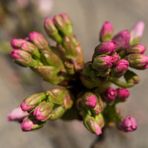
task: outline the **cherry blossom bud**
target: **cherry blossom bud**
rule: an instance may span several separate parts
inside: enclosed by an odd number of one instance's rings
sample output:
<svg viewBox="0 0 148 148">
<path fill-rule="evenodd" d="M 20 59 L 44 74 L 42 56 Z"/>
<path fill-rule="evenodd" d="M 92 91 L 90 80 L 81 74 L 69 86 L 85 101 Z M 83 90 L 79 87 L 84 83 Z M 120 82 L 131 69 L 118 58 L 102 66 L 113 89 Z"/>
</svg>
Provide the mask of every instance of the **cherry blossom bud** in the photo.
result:
<svg viewBox="0 0 148 148">
<path fill-rule="evenodd" d="M 20 121 L 27 116 L 28 116 L 28 112 L 24 111 L 19 107 L 18 107 L 14 109 L 9 113 L 8 118 L 9 121 Z"/>
<path fill-rule="evenodd" d="M 117 91 L 117 96 L 118 100 L 122 101 L 126 101 L 126 100 L 129 96 L 130 94 L 128 89 L 124 88 L 118 88 Z"/>
<path fill-rule="evenodd" d="M 101 70 L 99 69 L 104 70 L 108 69 L 112 67 L 112 57 L 111 56 L 107 56 L 101 55 L 103 56 L 96 56 L 93 61 L 92 66 L 95 70 L 99 71 Z"/>
<path fill-rule="evenodd" d="M 19 39 L 13 38 L 10 43 L 12 47 L 12 48 L 16 48 L 16 49 L 21 47 L 22 44 L 26 42 L 26 40 L 24 39 Z"/>
<path fill-rule="evenodd" d="M 140 21 L 136 23 L 133 27 L 131 31 L 131 37 L 130 41 L 131 45 L 135 45 L 135 44 L 139 43 L 141 37 L 142 37 L 144 30 L 145 25 L 143 21 Z"/>
<path fill-rule="evenodd" d="M 120 59 L 120 58 L 119 54 L 115 52 L 112 56 L 112 62 L 115 66 L 116 64 Z"/>
<path fill-rule="evenodd" d="M 112 26 L 111 22 L 107 21 L 105 21 L 101 29 L 100 34 L 100 40 L 104 42 L 104 41 L 108 41 L 112 39 L 113 30 L 113 26 Z"/>
<path fill-rule="evenodd" d="M 94 94 L 90 92 L 86 92 L 88 93 L 85 93 L 83 97 L 83 101 L 86 106 L 90 108 L 94 108 L 96 106 L 97 102 L 97 96 Z"/>
<path fill-rule="evenodd" d="M 25 51 L 29 53 L 33 56 L 37 58 L 40 58 L 40 53 L 36 46 L 33 44 L 27 41 L 23 43 L 22 44 L 20 48 L 20 49 Z"/>
<path fill-rule="evenodd" d="M 38 94 L 34 94 L 29 97 L 25 99 L 24 100 L 21 104 L 20 106 L 23 111 L 30 111 L 31 110 L 36 106 L 43 100 L 47 97 L 46 96 L 45 93 L 36 93 Z"/>
<path fill-rule="evenodd" d="M 34 109 L 33 114 L 37 120 L 42 121 L 46 121 L 48 118 L 51 112 L 52 112 L 53 104 L 48 102 L 42 101 L 44 102 L 42 102 Z"/>
<path fill-rule="evenodd" d="M 127 53 L 130 54 L 144 54 L 146 50 L 145 46 L 141 44 L 139 44 L 135 45 L 135 46 L 131 48 L 126 50 Z"/>
<path fill-rule="evenodd" d="M 97 135 L 101 135 L 102 133 L 102 128 L 104 125 L 104 120 L 102 114 L 98 114 L 100 115 L 96 115 L 95 117 L 89 116 L 91 115 L 86 115 L 83 120 L 84 122 L 85 127 L 90 131 L 93 133 L 95 133 Z"/>
<path fill-rule="evenodd" d="M 48 42 L 42 34 L 38 32 L 32 32 L 30 33 L 29 34 L 29 40 L 34 43 L 37 47 L 37 48 L 42 49 L 48 48 Z"/>
<path fill-rule="evenodd" d="M 29 131 L 31 131 L 42 127 L 42 125 L 36 123 L 35 124 L 33 120 L 32 122 L 32 120 L 28 118 L 24 118 L 24 119 L 21 124 L 21 129 L 26 132 Z"/>
<path fill-rule="evenodd" d="M 129 62 L 130 66 L 136 69 L 147 69 L 148 67 L 148 56 L 147 56 L 140 54 L 131 54 L 126 57 Z"/>
<path fill-rule="evenodd" d="M 72 35 L 73 31 L 72 27 L 72 23 L 71 23 L 70 19 L 67 14 L 63 13 L 59 15 L 56 15 L 54 18 L 54 22 L 59 31 L 65 36 L 67 36 Z"/>
<path fill-rule="evenodd" d="M 105 42 L 104 42 L 97 46 L 95 50 L 95 54 L 97 55 L 104 54 L 110 54 L 114 52 L 116 48 L 115 44 L 113 43 L 115 42 L 109 41 Z"/>
<path fill-rule="evenodd" d="M 128 69 L 129 65 L 128 61 L 124 59 L 122 59 L 118 61 L 115 66 L 113 70 L 113 75 L 119 77 L 125 74 L 125 73 Z"/>
<path fill-rule="evenodd" d="M 122 49 L 127 48 L 129 47 L 130 35 L 129 31 L 128 30 L 124 30 L 118 33 L 118 34 L 114 36 L 113 40 L 115 43 L 117 49 L 119 49 L 124 48 Z"/>
<path fill-rule="evenodd" d="M 109 102 L 115 101 L 115 100 L 117 96 L 117 90 L 111 87 L 107 88 L 109 89 L 106 89 L 105 93 L 104 91 L 105 100 Z"/>
<path fill-rule="evenodd" d="M 121 120 L 120 127 L 119 127 L 122 131 L 127 132 L 132 132 L 136 130 L 137 128 L 137 123 L 135 118 L 130 116 L 125 117 L 122 121 Z"/>
<path fill-rule="evenodd" d="M 59 43 L 63 42 L 62 41 L 62 38 L 59 33 L 56 27 L 55 26 L 53 18 L 48 18 L 48 17 L 44 19 L 44 27 L 48 35 L 54 40 Z"/>
<path fill-rule="evenodd" d="M 23 66 L 35 67 L 39 65 L 39 62 L 34 60 L 28 52 L 22 50 L 14 49 L 13 49 L 10 54 L 11 57 L 19 64 Z"/>
</svg>

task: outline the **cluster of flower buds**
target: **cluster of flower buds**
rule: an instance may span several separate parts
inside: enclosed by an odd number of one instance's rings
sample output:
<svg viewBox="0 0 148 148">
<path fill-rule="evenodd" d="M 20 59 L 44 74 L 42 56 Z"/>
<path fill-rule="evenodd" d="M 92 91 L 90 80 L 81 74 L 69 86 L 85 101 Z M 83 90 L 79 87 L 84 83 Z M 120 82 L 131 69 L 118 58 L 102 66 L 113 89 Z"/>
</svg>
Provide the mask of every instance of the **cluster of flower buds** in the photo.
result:
<svg viewBox="0 0 148 148">
<path fill-rule="evenodd" d="M 17 38 L 12 39 L 11 43 L 12 49 L 11 56 L 15 61 L 17 63 L 23 66 L 28 67 L 29 67 L 34 71 L 43 77 L 43 79 L 53 84 L 57 84 L 66 83 L 70 76 L 73 75 L 82 69 L 84 64 L 82 50 L 79 43 L 73 33 L 72 23 L 67 15 L 63 13 L 64 14 L 57 15 L 52 18 L 45 18 L 44 23 L 44 27 L 46 32 L 51 39 L 55 41 L 55 46 L 51 46 L 46 38 L 41 33 L 37 32 L 32 32 L 24 39 L 15 39 Z"/>
<path fill-rule="evenodd" d="M 29 131 L 42 127 L 44 123 L 48 120 L 54 120 L 58 119 L 63 116 L 64 113 L 72 106 L 73 102 L 70 92 L 66 89 L 62 87 L 58 87 L 48 90 L 49 91 L 34 94 L 24 99 L 23 101 L 18 108 L 15 109 L 9 114 L 8 119 L 11 121 L 19 121 L 21 125 L 22 130 L 25 131 Z"/>
<path fill-rule="evenodd" d="M 43 79 L 53 84 L 58 84 L 59 86 L 48 91 L 40 93 L 37 93 L 27 98 L 21 103 L 20 107 L 15 109 L 9 114 L 8 119 L 11 121 L 19 121 L 21 124 L 22 131 L 28 131 L 42 127 L 47 120 L 53 120 L 61 118 L 64 119 L 77 119 L 83 122 L 84 126 L 91 132 L 100 135 L 103 131 L 105 127 L 112 125 L 125 132 L 131 132 L 137 129 L 137 123 L 134 117 L 129 116 L 123 117 L 117 110 L 116 105 L 119 103 L 125 102 L 130 95 L 128 88 L 132 87 L 139 82 L 139 77 L 135 72 L 131 70 L 132 68 L 142 70 L 148 68 L 148 56 L 144 55 L 145 47 L 140 43 L 140 39 L 143 33 L 144 27 L 144 22 L 138 22 L 131 31 L 126 29 L 114 35 L 113 32 L 113 27 L 111 23 L 107 21 L 103 24 L 100 33 L 100 43 L 96 47 L 91 61 L 84 64 L 83 54 L 79 43 L 73 33 L 72 24 L 69 18 L 66 14 L 55 15 L 53 18 L 45 18 L 44 23 L 44 27 L 46 32 L 51 39 L 55 41 L 55 46 L 51 46 L 42 34 L 35 32 L 31 32 L 27 38 L 23 39 L 14 39 L 10 42 L 13 49 L 10 56 L 19 64 L 23 66 L 29 67 L 34 71 L 41 75 Z M 114 87 L 111 87 L 113 83 Z"/>
</svg>

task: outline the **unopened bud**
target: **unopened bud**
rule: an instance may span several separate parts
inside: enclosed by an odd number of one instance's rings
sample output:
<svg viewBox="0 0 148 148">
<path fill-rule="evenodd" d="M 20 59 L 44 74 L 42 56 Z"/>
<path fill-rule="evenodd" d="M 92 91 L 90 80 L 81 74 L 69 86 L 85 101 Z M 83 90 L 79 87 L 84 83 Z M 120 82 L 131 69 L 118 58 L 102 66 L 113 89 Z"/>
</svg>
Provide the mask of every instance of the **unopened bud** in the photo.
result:
<svg viewBox="0 0 148 148">
<path fill-rule="evenodd" d="M 33 32 L 29 33 L 29 40 L 34 43 L 37 47 L 37 48 L 41 49 L 45 49 L 48 48 L 48 42 L 42 34 L 38 32 Z"/>
<path fill-rule="evenodd" d="M 104 70 L 108 69 L 112 67 L 112 57 L 110 56 L 105 56 L 101 55 L 103 56 L 96 56 L 93 61 L 92 66 L 95 70 L 100 71 L 100 70 Z"/>
<path fill-rule="evenodd" d="M 10 43 L 12 47 L 12 48 L 16 48 L 16 49 L 21 47 L 22 44 L 26 42 L 26 40 L 24 39 L 19 39 L 13 38 Z"/>
<path fill-rule="evenodd" d="M 139 43 L 140 40 L 143 34 L 145 25 L 143 21 L 140 21 L 136 23 L 133 27 L 131 31 L 131 36 L 130 43 L 131 45 L 135 45 L 135 44 Z"/>
<path fill-rule="evenodd" d="M 132 132 L 136 130 L 137 128 L 137 123 L 135 118 L 130 116 L 128 116 L 122 120 L 119 126 L 120 129 L 125 132 Z"/>
<path fill-rule="evenodd" d="M 117 50 L 118 49 L 124 48 L 122 49 L 127 48 L 129 47 L 130 35 L 129 31 L 128 30 L 124 30 L 118 33 L 118 34 L 114 36 L 113 41 L 115 42 Z"/>
<path fill-rule="evenodd" d="M 95 55 L 108 54 L 108 55 L 114 52 L 116 48 L 115 44 L 113 43 L 115 42 L 109 41 L 105 42 L 103 42 L 99 45 L 96 47 L 95 51 Z"/>
<path fill-rule="evenodd" d="M 94 134 L 98 135 L 102 134 L 102 128 L 104 125 L 104 120 L 102 115 L 100 114 L 98 115 L 94 117 L 93 117 L 89 115 L 87 115 L 85 116 L 83 122 L 84 120 L 84 124 L 87 129 L 93 133 L 96 133 Z"/>
<path fill-rule="evenodd" d="M 117 97 L 119 101 L 126 101 L 126 100 L 129 96 L 130 94 L 128 89 L 124 88 L 118 88 L 117 91 Z"/>
<path fill-rule="evenodd" d="M 35 107 L 46 98 L 46 97 L 45 93 L 39 93 L 32 95 L 29 97 L 25 99 L 24 100 L 21 104 L 20 106 L 23 111 L 29 111 L 33 109 Z"/>
<path fill-rule="evenodd" d="M 48 35 L 54 40 L 59 43 L 61 43 L 62 42 L 62 38 L 59 33 L 56 27 L 55 26 L 53 18 L 45 18 L 44 21 L 44 27 Z"/>
<path fill-rule="evenodd" d="M 119 54 L 115 52 L 112 56 L 112 62 L 115 66 L 116 64 L 120 59 L 120 58 Z"/>
<path fill-rule="evenodd" d="M 26 132 L 29 131 L 31 131 L 42 127 L 42 125 L 35 123 L 33 122 L 35 121 L 30 120 L 32 119 L 26 118 L 22 121 L 21 125 L 21 129 Z"/>
<path fill-rule="evenodd" d="M 139 45 L 135 45 L 135 46 L 131 48 L 126 50 L 127 53 L 130 54 L 144 54 L 146 50 L 145 46 L 141 44 L 137 44 Z"/>
<path fill-rule="evenodd" d="M 42 102 L 34 109 L 33 114 L 37 120 L 42 121 L 46 121 L 47 120 L 49 116 L 52 111 L 53 107 L 53 104 L 48 102 L 42 101 L 44 102 Z"/>
<path fill-rule="evenodd" d="M 62 106 L 58 106 L 60 107 L 56 107 L 49 116 L 49 120 L 55 120 L 61 118 L 65 112 L 66 111 L 64 107 Z"/>
<path fill-rule="evenodd" d="M 39 62 L 33 59 L 31 55 L 27 52 L 22 50 L 14 49 L 13 49 L 10 54 L 11 57 L 19 64 L 23 66 L 35 67 L 39 65 Z"/>
<path fill-rule="evenodd" d="M 36 58 L 40 58 L 40 53 L 36 46 L 33 44 L 27 41 L 23 43 L 22 44 L 20 48 L 21 49 L 29 53 Z"/>
<path fill-rule="evenodd" d="M 136 69 L 144 69 L 148 68 L 148 56 L 147 56 L 140 54 L 131 54 L 126 57 L 129 62 L 130 66 Z"/>
<path fill-rule="evenodd" d="M 9 121 L 20 121 L 27 116 L 28 116 L 28 112 L 24 111 L 19 107 L 18 107 L 14 109 L 9 113 L 8 118 Z"/>
<path fill-rule="evenodd" d="M 100 40 L 104 42 L 104 41 L 108 41 L 112 39 L 113 30 L 113 26 L 112 26 L 111 22 L 107 21 L 105 21 L 101 29 L 100 34 Z"/>
<path fill-rule="evenodd" d="M 105 100 L 109 102 L 115 101 L 115 100 L 117 96 L 117 90 L 111 87 L 107 88 L 109 89 L 106 89 L 105 93 L 104 91 Z"/>
<path fill-rule="evenodd" d="M 125 74 L 125 73 L 128 69 L 129 65 L 129 62 L 127 60 L 123 59 L 122 59 L 118 61 L 115 66 L 113 70 L 113 75 L 119 77 Z"/>
<path fill-rule="evenodd" d="M 63 13 L 63 14 L 58 15 L 54 17 L 54 22 L 56 26 L 61 33 L 66 36 L 72 35 L 73 31 L 72 29 L 72 25 L 70 20 L 68 16 L 68 15 Z"/>
</svg>

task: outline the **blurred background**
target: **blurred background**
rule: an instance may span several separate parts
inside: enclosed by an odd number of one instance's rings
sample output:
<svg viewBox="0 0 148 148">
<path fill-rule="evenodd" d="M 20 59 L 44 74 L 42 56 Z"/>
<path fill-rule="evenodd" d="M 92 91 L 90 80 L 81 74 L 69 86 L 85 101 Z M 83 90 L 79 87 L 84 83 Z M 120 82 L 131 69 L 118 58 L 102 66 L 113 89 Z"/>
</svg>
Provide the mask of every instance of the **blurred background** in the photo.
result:
<svg viewBox="0 0 148 148">
<path fill-rule="evenodd" d="M 148 0 L 130 0 L 126 1 L 120 0 L 0 0 L 0 96 L 1 94 L 0 103 L 0 147 L 5 148 L 43 148 L 89 148 L 96 138 L 96 137 L 85 129 L 82 124 L 77 121 L 64 122 L 60 120 L 55 122 L 48 122 L 45 127 L 37 131 L 28 133 L 23 133 L 20 129 L 18 124 L 14 123 L 9 123 L 6 118 L 8 113 L 19 104 L 24 97 L 38 91 L 47 90 L 50 86 L 40 78 L 28 69 L 22 68 L 13 63 L 13 62 L 9 57 L 9 51 L 11 50 L 9 43 L 10 39 L 14 37 L 25 37 L 31 31 L 39 31 L 45 34 L 43 27 L 43 18 L 47 16 L 51 16 L 61 12 L 65 12 L 69 14 L 74 24 L 74 30 L 77 37 L 79 39 L 84 50 L 85 60 L 89 60 L 93 53 L 94 48 L 98 42 L 98 35 L 100 27 L 105 20 L 108 20 L 112 22 L 117 31 L 126 28 L 131 28 L 133 24 L 140 20 L 144 21 L 146 26 L 142 42 L 148 47 L 148 16 L 147 18 L 148 10 Z M 135 87 L 131 89 L 131 97 L 127 102 L 120 106 L 124 114 L 131 114 L 136 117 L 139 124 L 139 128 L 136 132 L 128 134 L 124 134 L 114 129 L 107 129 L 105 139 L 94 146 L 97 148 L 148 148 L 148 119 L 147 115 L 148 111 L 148 95 L 147 97 L 148 89 L 148 71 L 144 72 L 139 72 L 141 79 L 141 83 Z"/>
</svg>

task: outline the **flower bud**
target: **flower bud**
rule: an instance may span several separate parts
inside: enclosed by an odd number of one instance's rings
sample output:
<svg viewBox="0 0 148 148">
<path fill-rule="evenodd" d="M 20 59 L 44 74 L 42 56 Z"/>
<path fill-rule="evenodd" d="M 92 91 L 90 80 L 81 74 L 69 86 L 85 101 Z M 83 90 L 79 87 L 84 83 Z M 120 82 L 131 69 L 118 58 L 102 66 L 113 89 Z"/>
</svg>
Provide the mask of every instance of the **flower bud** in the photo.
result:
<svg viewBox="0 0 148 148">
<path fill-rule="evenodd" d="M 46 66 L 39 66 L 35 68 L 34 67 L 34 71 L 40 75 L 44 80 L 49 82 L 53 84 L 57 84 L 61 83 L 64 79 L 64 76 L 59 74 L 59 70 L 55 69 L 58 67 Z"/>
<path fill-rule="evenodd" d="M 42 102 L 34 109 L 33 114 L 37 120 L 42 121 L 46 121 L 47 120 L 49 116 L 52 111 L 53 107 L 53 104 L 48 102 L 42 101 L 44 102 Z"/>
<path fill-rule="evenodd" d="M 139 83 L 140 79 L 138 75 L 132 71 L 128 70 L 124 75 L 124 77 L 127 83 L 132 86 Z"/>
<path fill-rule="evenodd" d="M 48 48 L 48 42 L 42 34 L 38 32 L 33 32 L 29 33 L 29 40 L 34 43 L 37 47 L 37 48 L 41 49 L 45 49 Z"/>
<path fill-rule="evenodd" d="M 83 101 L 86 106 L 90 108 L 94 108 L 96 106 L 97 102 L 97 96 L 94 94 L 90 92 L 86 92 L 88 93 L 85 93 L 83 97 Z"/>
<path fill-rule="evenodd" d="M 21 104 L 20 106 L 23 111 L 30 111 L 41 102 L 46 98 L 46 97 L 45 93 L 36 93 L 38 94 L 34 94 L 29 97 L 25 99 L 24 100 Z"/>
<path fill-rule="evenodd" d="M 19 64 L 23 66 L 35 67 L 39 65 L 39 62 L 34 60 L 31 56 L 30 54 L 25 51 L 16 49 L 13 49 L 10 54 L 11 57 Z"/>
<path fill-rule="evenodd" d="M 125 58 L 129 61 L 129 65 L 134 68 L 137 69 L 146 69 L 148 66 L 148 56 L 147 56 L 140 54 L 131 54 L 129 55 Z"/>
<path fill-rule="evenodd" d="M 125 132 L 132 132 L 136 130 L 137 128 L 137 123 L 135 118 L 130 116 L 128 116 L 122 120 L 119 126 L 120 129 Z"/>
<path fill-rule="evenodd" d="M 21 47 L 22 44 L 26 42 L 26 40 L 24 39 L 19 39 L 13 38 L 10 43 L 12 47 L 12 48 L 16 48 L 16 49 Z"/>
<path fill-rule="evenodd" d="M 55 108 L 54 109 L 50 115 L 49 116 L 49 120 L 54 120 L 58 119 L 62 117 L 66 110 L 63 106 L 59 106 Z"/>
<path fill-rule="evenodd" d="M 118 100 L 122 101 L 126 101 L 126 100 L 129 96 L 130 94 L 128 89 L 124 88 L 118 88 L 117 91 L 117 96 Z"/>
<path fill-rule="evenodd" d="M 106 41 L 108 42 L 102 42 L 101 45 L 98 45 L 95 50 L 95 55 L 106 54 L 110 54 L 114 52 L 116 48 L 114 42 L 110 41 Z"/>
<path fill-rule="evenodd" d="M 113 75 L 119 77 L 125 74 L 125 73 L 128 69 L 129 64 L 127 60 L 123 59 L 122 59 L 118 61 L 115 66 L 113 70 Z"/>
<path fill-rule="evenodd" d="M 112 62 L 115 66 L 116 64 L 120 59 L 120 58 L 119 54 L 115 52 L 112 56 Z"/>
<path fill-rule="evenodd" d="M 44 19 L 44 27 L 48 35 L 54 40 L 59 43 L 63 42 L 62 41 L 62 38 L 59 33 L 56 27 L 55 26 L 53 18 L 48 18 L 48 17 Z"/>
<path fill-rule="evenodd" d="M 144 45 L 140 44 L 136 45 L 135 46 L 131 48 L 126 50 L 127 53 L 130 54 L 144 54 L 146 49 Z"/>
<path fill-rule="evenodd" d="M 112 22 L 106 21 L 105 21 L 101 29 L 100 34 L 100 39 L 102 42 L 111 40 L 112 38 L 113 31 L 113 27 L 111 23 Z"/>
<path fill-rule="evenodd" d="M 57 15 L 53 18 L 54 20 L 54 22 L 58 30 L 65 36 L 67 36 L 72 35 L 73 31 L 72 29 L 72 25 L 70 20 L 68 16 L 69 15 L 62 13 L 64 14 Z"/>
<path fill-rule="evenodd" d="M 21 129 L 26 132 L 29 131 L 31 131 L 42 127 L 42 125 L 35 123 L 30 119 L 29 118 L 25 118 L 22 122 L 21 125 Z"/>
<path fill-rule="evenodd" d="M 103 56 L 96 56 L 93 61 L 92 66 L 95 70 L 99 71 L 101 70 L 99 69 L 104 70 L 108 69 L 112 67 L 112 57 L 111 56 L 107 56 L 101 55 Z"/>
<path fill-rule="evenodd" d="M 133 27 L 131 31 L 131 37 L 130 41 L 131 45 L 135 45 L 135 44 L 139 43 L 140 39 L 142 36 L 144 31 L 144 27 L 145 25 L 143 21 L 140 21 L 136 23 Z"/>
<path fill-rule="evenodd" d="M 87 129 L 93 133 L 96 133 L 94 134 L 98 135 L 102 134 L 102 128 L 104 125 L 104 120 L 102 115 L 100 114 L 94 117 L 90 116 L 91 115 L 86 115 L 83 120 L 84 124 Z"/>
<path fill-rule="evenodd" d="M 117 49 L 119 49 L 124 48 L 122 49 L 127 48 L 129 47 L 130 35 L 129 31 L 128 30 L 124 30 L 118 33 L 118 34 L 114 36 L 113 40 L 115 43 Z"/>
<path fill-rule="evenodd" d="M 115 100 L 117 96 L 117 90 L 111 87 L 107 88 L 109 89 L 106 89 L 105 93 L 104 91 L 105 100 L 109 102 L 115 101 Z"/>
<path fill-rule="evenodd" d="M 27 41 L 23 43 L 22 44 L 20 48 L 21 49 L 29 53 L 36 58 L 40 58 L 40 53 L 36 46 L 33 44 Z"/>
<path fill-rule="evenodd" d="M 28 114 L 25 110 L 24 112 L 20 107 L 18 107 L 14 109 L 9 113 L 8 118 L 9 121 L 20 121 L 27 116 L 28 116 Z"/>
</svg>

